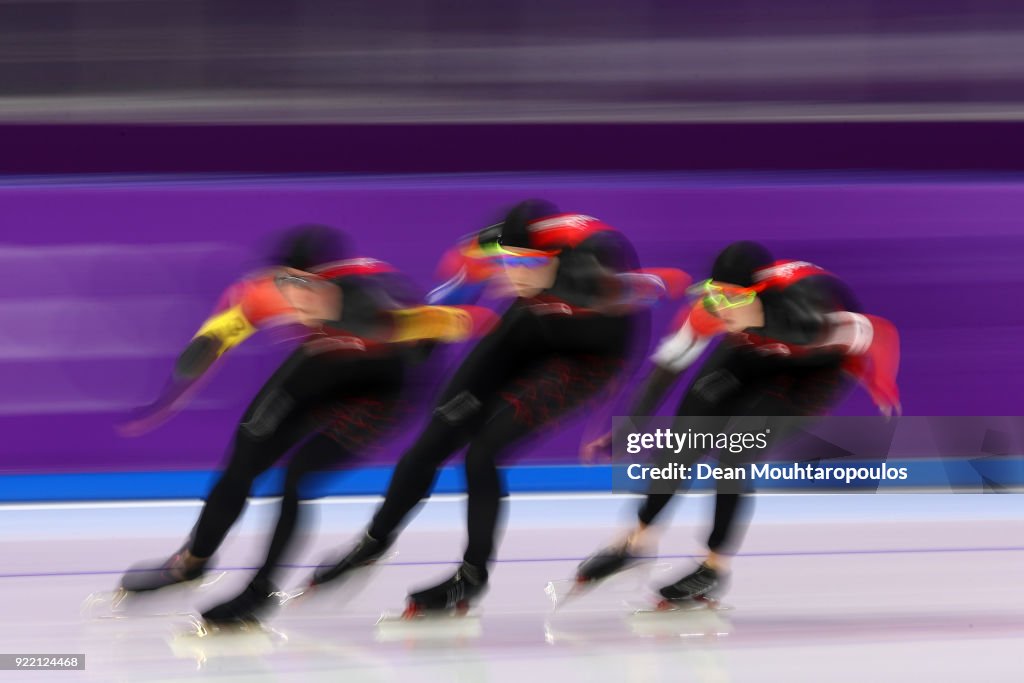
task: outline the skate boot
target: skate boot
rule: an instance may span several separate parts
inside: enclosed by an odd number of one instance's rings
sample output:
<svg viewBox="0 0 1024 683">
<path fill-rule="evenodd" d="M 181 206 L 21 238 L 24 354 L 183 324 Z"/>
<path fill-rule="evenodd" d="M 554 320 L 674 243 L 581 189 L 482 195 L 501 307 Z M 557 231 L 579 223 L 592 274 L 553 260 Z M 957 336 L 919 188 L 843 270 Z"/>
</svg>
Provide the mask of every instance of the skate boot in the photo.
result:
<svg viewBox="0 0 1024 683">
<path fill-rule="evenodd" d="M 275 604 L 277 593 L 276 587 L 268 580 L 257 577 L 235 598 L 211 608 L 202 613 L 202 619 L 210 626 L 229 626 L 236 625 L 240 626 L 258 623 L 259 617 L 269 611 Z"/>
<path fill-rule="evenodd" d="M 662 598 L 658 605 L 659 609 L 670 610 L 687 603 L 701 603 L 713 608 L 718 606 L 718 599 L 724 591 L 727 576 L 703 563 L 696 570 L 672 584 L 662 587 L 659 591 Z"/>
<path fill-rule="evenodd" d="M 333 564 L 320 566 L 314 572 L 309 587 L 317 587 L 332 581 L 354 570 L 371 564 L 380 558 L 387 551 L 391 544 L 391 540 L 381 541 L 374 539 L 367 532 L 363 537 L 352 549 Z"/>
<path fill-rule="evenodd" d="M 488 575 L 487 570 L 463 563 L 451 578 L 433 587 L 410 594 L 407 606 L 402 616 L 403 619 L 410 619 L 432 613 L 452 612 L 460 616 L 465 615 L 474 601 L 485 593 L 487 589 Z"/>
<path fill-rule="evenodd" d="M 639 558 L 633 554 L 627 543 L 616 546 L 611 546 L 598 551 L 582 562 L 577 568 L 576 579 L 576 584 L 588 584 L 595 583 L 627 569 L 638 562 Z"/>
<path fill-rule="evenodd" d="M 130 568 L 121 578 L 120 590 L 130 593 L 138 593 L 155 591 L 169 586 L 193 581 L 200 578 L 204 575 L 208 559 L 195 563 L 190 563 L 186 561 L 188 551 L 187 544 L 165 561 L 149 561 L 140 563 Z"/>
</svg>

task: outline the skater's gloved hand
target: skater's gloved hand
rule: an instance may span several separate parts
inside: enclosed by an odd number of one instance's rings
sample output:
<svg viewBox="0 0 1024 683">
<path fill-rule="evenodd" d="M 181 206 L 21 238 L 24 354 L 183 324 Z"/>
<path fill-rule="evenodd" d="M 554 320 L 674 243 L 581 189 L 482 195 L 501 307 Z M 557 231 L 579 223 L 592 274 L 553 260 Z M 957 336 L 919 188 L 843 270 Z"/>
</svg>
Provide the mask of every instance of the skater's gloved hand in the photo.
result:
<svg viewBox="0 0 1024 683">
<path fill-rule="evenodd" d="M 186 401 L 188 396 L 192 394 L 200 383 L 196 380 L 173 377 L 156 401 L 133 411 L 126 420 L 115 426 L 115 430 L 123 437 L 138 437 L 158 427 L 169 419 L 175 412 L 177 407 Z"/>
<path fill-rule="evenodd" d="M 201 385 L 201 381 L 218 359 L 256 333 L 261 326 L 273 324 L 292 314 L 293 310 L 279 290 L 274 276 L 262 274 L 236 282 L 224 291 L 213 313 L 202 324 L 176 361 L 172 375 L 156 400 L 136 410 L 123 422 L 116 426 L 117 433 L 126 437 L 136 437 L 153 430 L 168 420 Z"/>
<path fill-rule="evenodd" d="M 880 404 L 878 407 L 880 414 L 884 416 L 888 420 L 894 417 L 898 417 L 902 416 L 902 405 L 897 401 L 895 404 Z"/>
<path fill-rule="evenodd" d="M 592 463 L 611 460 L 611 455 L 612 433 L 609 432 L 583 445 L 580 454 L 581 461 L 587 463 Z"/>
<path fill-rule="evenodd" d="M 227 330 L 237 331 L 233 337 L 230 332 L 222 332 L 222 337 L 215 334 L 219 329 L 208 321 L 181 353 L 177 360 L 171 377 L 156 400 L 134 411 L 127 420 L 116 426 L 119 435 L 126 437 L 136 437 L 151 431 L 167 421 L 196 389 L 205 374 L 221 355 L 241 338 L 249 334 L 246 330 L 232 325 Z"/>
</svg>

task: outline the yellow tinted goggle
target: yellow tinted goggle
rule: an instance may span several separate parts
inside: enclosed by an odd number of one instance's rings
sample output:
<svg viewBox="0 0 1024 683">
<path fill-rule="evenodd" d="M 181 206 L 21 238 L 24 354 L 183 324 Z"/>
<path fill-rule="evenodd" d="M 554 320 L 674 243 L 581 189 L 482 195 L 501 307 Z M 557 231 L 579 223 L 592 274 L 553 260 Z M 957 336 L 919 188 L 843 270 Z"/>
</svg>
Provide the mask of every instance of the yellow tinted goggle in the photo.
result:
<svg viewBox="0 0 1024 683">
<path fill-rule="evenodd" d="M 753 302 L 757 295 L 754 289 L 724 285 L 716 282 L 710 278 L 690 288 L 691 293 L 700 297 L 705 307 L 714 310 L 718 310 L 744 306 L 748 305 Z"/>
</svg>

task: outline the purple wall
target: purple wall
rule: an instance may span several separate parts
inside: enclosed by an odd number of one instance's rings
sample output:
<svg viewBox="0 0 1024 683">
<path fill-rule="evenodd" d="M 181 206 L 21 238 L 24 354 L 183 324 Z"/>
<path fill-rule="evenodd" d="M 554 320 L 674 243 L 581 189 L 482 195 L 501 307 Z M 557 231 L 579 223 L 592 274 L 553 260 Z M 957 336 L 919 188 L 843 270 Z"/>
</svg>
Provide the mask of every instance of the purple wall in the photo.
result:
<svg viewBox="0 0 1024 683">
<path fill-rule="evenodd" d="M 115 173 L 423 173 L 578 171 L 806 170 L 865 169 L 900 171 L 1020 171 L 1024 162 L 1024 124 L 1017 121 L 986 120 L 920 121 L 834 121 L 818 122 L 637 124 L 621 123 L 551 123 L 541 124 L 493 123 L 417 125 L 385 124 L 321 125 L 142 125 L 102 124 L 90 125 L 0 124 L 0 172 L 28 174 Z"/>
<path fill-rule="evenodd" d="M 1024 327 L 1024 310 L 1016 296 L 1024 286 L 1024 182 L 850 177 L 822 181 L 796 176 L 620 175 L 555 176 L 425 176 L 389 178 L 175 180 L 107 183 L 9 182 L 0 186 L 0 212 L 4 227 L 0 251 L 0 417 L 2 469 L 21 472 L 207 468 L 218 464 L 237 417 L 283 350 L 257 338 L 233 355 L 191 408 L 154 433 L 132 441 L 117 437 L 112 426 L 129 408 L 153 398 L 177 352 L 204 317 L 220 289 L 247 268 L 268 234 L 285 225 L 308 221 L 330 222 L 353 232 L 362 253 L 389 260 L 427 286 L 438 254 L 454 239 L 494 217 L 495 208 L 527 196 L 545 196 L 567 208 L 598 215 L 631 235 L 645 263 L 680 266 L 701 277 L 716 249 L 736 238 L 755 238 L 770 244 L 780 256 L 814 260 L 847 279 L 868 309 L 895 320 L 904 335 L 903 389 L 906 412 L 919 415 L 1016 413 L 1024 365 L 1016 346 Z M 579 431 L 574 427 L 529 454 L 529 459 L 572 459 Z M 851 414 L 871 410 L 860 392 L 843 409 Z M 389 461 L 402 445 L 394 444 L 375 457 Z M 671 311 L 656 316 L 659 332 Z"/>
</svg>

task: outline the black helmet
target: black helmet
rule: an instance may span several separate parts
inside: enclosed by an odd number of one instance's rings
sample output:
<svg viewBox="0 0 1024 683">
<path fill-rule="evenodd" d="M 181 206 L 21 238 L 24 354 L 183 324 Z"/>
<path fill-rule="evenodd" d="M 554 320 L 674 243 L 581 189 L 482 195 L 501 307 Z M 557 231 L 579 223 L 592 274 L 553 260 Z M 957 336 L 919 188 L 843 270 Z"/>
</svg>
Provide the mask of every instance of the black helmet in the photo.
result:
<svg viewBox="0 0 1024 683">
<path fill-rule="evenodd" d="M 731 244 L 719 253 L 715 260 L 711 275 L 712 280 L 744 287 L 749 287 L 753 285 L 755 272 L 769 266 L 774 262 L 774 258 L 766 248 L 756 242 L 748 241 L 740 241 Z"/>
<path fill-rule="evenodd" d="M 270 257 L 271 264 L 307 271 L 317 266 L 351 257 L 350 240 L 344 232 L 328 226 L 316 224 L 304 224 L 290 228 L 280 235 Z"/>
<path fill-rule="evenodd" d="M 530 222 L 558 214 L 559 210 L 555 205 L 544 200 L 530 199 L 519 203 L 508 212 L 502 222 L 499 240 L 501 245 L 511 247 L 532 248 L 532 242 L 527 227 Z"/>
</svg>

